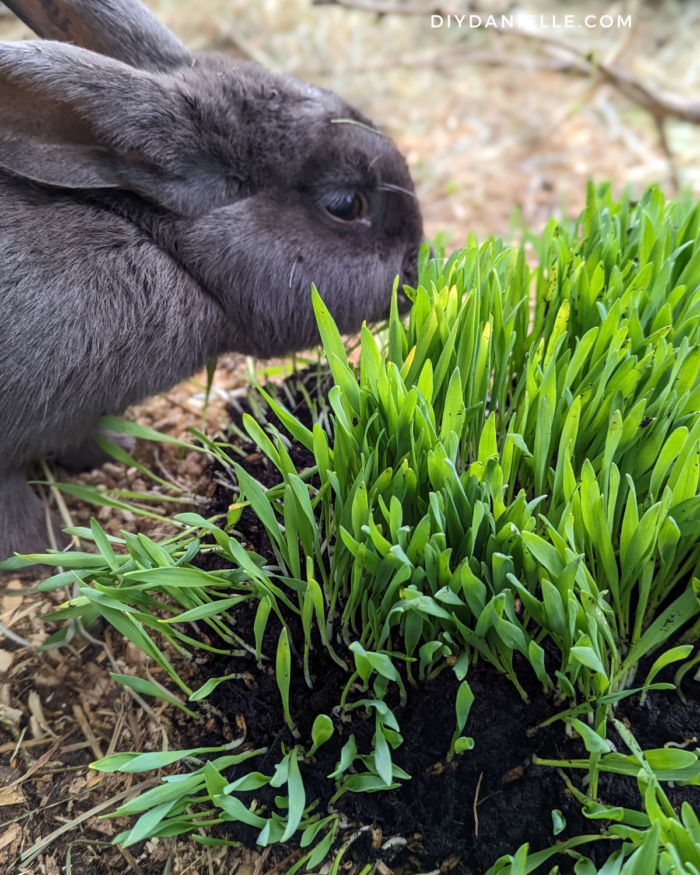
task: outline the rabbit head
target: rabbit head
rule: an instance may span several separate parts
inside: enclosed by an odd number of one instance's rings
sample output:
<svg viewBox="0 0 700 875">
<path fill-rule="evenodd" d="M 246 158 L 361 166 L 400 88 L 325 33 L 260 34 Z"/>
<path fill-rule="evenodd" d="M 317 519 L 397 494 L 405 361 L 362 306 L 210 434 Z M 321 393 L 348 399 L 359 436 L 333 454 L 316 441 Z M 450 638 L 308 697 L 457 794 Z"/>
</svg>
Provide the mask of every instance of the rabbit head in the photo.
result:
<svg viewBox="0 0 700 875">
<path fill-rule="evenodd" d="M 387 315 L 394 278 L 414 285 L 418 250 L 423 237 L 421 216 L 407 165 L 395 146 L 362 115 L 335 94 L 271 72 L 253 63 L 238 63 L 218 55 L 192 55 L 135 0 L 12 0 L 7 4 L 47 42 L 0 43 L 0 169 L 118 213 L 145 230 L 222 308 L 230 349 L 266 356 L 304 348 L 318 339 L 308 290 L 314 282 L 343 332 Z"/>
</svg>

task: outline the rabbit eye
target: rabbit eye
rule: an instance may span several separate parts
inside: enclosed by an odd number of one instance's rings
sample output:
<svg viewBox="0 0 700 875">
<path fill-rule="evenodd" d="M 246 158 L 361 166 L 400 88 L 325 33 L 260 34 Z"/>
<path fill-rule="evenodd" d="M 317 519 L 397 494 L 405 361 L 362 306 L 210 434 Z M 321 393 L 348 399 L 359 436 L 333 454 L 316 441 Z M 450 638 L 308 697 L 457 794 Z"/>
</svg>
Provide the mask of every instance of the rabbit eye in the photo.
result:
<svg viewBox="0 0 700 875">
<path fill-rule="evenodd" d="M 352 222 L 363 218 L 367 215 L 368 205 L 365 196 L 359 192 L 345 195 L 331 205 L 326 205 L 326 209 L 329 214 L 335 218 L 347 222 Z"/>
</svg>

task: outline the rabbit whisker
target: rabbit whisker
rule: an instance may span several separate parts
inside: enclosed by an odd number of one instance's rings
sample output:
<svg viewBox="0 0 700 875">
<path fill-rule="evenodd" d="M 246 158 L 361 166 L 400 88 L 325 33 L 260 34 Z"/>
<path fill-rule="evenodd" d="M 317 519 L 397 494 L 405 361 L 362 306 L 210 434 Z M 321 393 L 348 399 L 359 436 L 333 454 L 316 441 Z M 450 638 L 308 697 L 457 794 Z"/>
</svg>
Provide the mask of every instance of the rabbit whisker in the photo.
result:
<svg viewBox="0 0 700 875">
<path fill-rule="evenodd" d="M 413 198 L 417 200 L 418 199 L 417 195 L 413 192 L 409 190 L 393 184 L 389 183 L 382 183 L 384 184 L 377 185 L 375 189 L 382 191 L 387 191 L 404 194 Z"/>
<path fill-rule="evenodd" d="M 345 118 L 339 118 L 337 119 L 332 119 L 329 121 L 333 124 L 348 124 L 355 125 L 380 136 L 386 139 L 390 139 L 390 137 L 373 127 L 353 119 Z"/>
</svg>

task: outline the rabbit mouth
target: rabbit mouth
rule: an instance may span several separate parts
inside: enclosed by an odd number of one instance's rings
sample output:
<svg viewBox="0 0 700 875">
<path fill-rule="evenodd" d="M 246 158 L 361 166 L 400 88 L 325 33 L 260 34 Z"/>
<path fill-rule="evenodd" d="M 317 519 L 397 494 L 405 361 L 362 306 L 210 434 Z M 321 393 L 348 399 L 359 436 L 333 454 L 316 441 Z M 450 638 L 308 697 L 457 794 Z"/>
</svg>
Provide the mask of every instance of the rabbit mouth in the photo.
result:
<svg viewBox="0 0 700 875">
<path fill-rule="evenodd" d="M 401 270 L 401 284 L 408 285 L 414 287 L 417 285 L 418 277 L 418 259 L 420 247 L 417 246 L 407 252 L 404 258 Z"/>
</svg>

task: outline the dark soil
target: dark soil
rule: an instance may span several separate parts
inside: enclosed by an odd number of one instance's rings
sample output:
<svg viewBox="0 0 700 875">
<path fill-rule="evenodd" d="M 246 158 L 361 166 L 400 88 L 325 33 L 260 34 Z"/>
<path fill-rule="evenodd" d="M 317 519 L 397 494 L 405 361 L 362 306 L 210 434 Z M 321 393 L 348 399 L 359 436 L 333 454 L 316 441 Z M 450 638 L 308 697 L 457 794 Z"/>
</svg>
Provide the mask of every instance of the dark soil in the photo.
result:
<svg viewBox="0 0 700 875">
<path fill-rule="evenodd" d="M 400 789 L 372 794 L 344 794 L 334 806 L 347 818 L 347 829 L 336 841 L 362 826 L 371 827 L 351 846 L 348 857 L 361 864 L 382 858 L 396 873 L 430 872 L 434 870 L 483 873 L 502 855 L 512 853 L 525 841 L 533 852 L 576 835 L 603 833 L 607 824 L 586 819 L 556 769 L 531 764 L 533 755 L 551 759 L 585 758 L 586 752 L 580 739 L 568 739 L 561 721 L 533 733 L 534 727 L 562 709 L 544 696 L 528 665 L 516 660 L 517 673 L 531 700 L 526 704 L 508 679 L 482 663 L 469 672 L 469 682 L 476 697 L 464 734 L 474 737 L 475 747 L 447 763 L 446 756 L 455 726 L 454 705 L 458 682 L 451 669 L 409 691 L 407 706 L 400 708 L 397 695 L 386 698 L 398 720 L 404 742 L 391 756 L 412 776 Z M 262 651 L 273 658 L 258 669 L 252 656 L 248 662 L 249 680 L 222 683 L 209 699 L 224 719 L 210 719 L 202 744 L 216 744 L 232 737 L 232 725 L 247 726 L 246 747 L 269 747 L 267 755 L 230 770 L 231 780 L 255 769 L 267 774 L 294 742 L 284 720 L 273 667 L 274 649 L 281 626 L 270 620 Z M 681 743 L 700 736 L 700 704 L 692 700 L 685 707 L 674 692 L 652 692 L 642 708 L 636 698 L 621 701 L 617 714 L 628 723 L 643 749 L 658 748 L 669 742 Z M 290 702 L 293 717 L 301 732 L 301 742 L 308 747 L 313 719 L 337 706 L 348 675 L 328 656 L 317 635 L 310 662 L 313 690 L 305 684 L 301 659 L 294 661 Z M 335 718 L 335 733 L 310 762 L 301 765 L 308 803 L 318 800 L 317 810 L 324 816 L 335 785 L 325 777 L 336 768 L 341 747 L 353 732 L 360 753 L 370 753 L 375 722 L 360 709 L 352 711 L 348 723 Z M 641 801 L 635 779 L 602 774 L 598 796 L 603 802 L 640 809 Z M 236 528 L 250 549 L 272 558 L 267 536 L 252 513 L 244 512 Z M 248 455 L 241 464 L 267 487 L 281 479 L 253 445 L 237 441 Z M 201 666 L 201 681 L 243 669 L 240 659 L 213 658 Z M 665 788 L 676 808 L 686 799 L 697 808 L 700 796 L 697 786 Z M 257 829 L 231 823 L 222 834 L 254 847 Z M 236 615 L 238 634 L 252 642 L 254 609 L 247 606 Z M 599 866 L 611 851 L 610 843 L 594 843 L 582 849 Z M 314 464 L 311 454 L 294 442 L 290 455 L 300 470 Z M 224 510 L 233 497 L 220 485 L 212 497 L 216 510 Z M 565 830 L 554 838 L 551 810 L 559 808 L 568 823 Z M 272 806 L 276 791 L 267 788 L 254 794 L 260 804 Z M 301 623 L 289 622 L 294 641 L 303 642 Z M 585 771 L 568 770 L 573 780 L 581 789 Z M 574 860 L 564 856 L 554 860 L 568 872 Z M 338 641 L 336 651 L 352 665 L 351 655 Z M 278 852 L 280 861 L 297 846 L 293 843 Z M 612 734 L 620 752 L 626 746 Z M 364 697 L 356 691 L 348 701 Z M 394 836 L 398 841 L 382 846 Z"/>
<path fill-rule="evenodd" d="M 502 854 L 512 853 L 525 841 L 535 851 L 554 844 L 551 810 L 560 809 L 568 826 L 555 840 L 604 831 L 602 822 L 586 820 L 556 770 L 531 764 L 533 754 L 550 759 L 586 758 L 582 741 L 567 739 L 561 722 L 532 733 L 533 728 L 558 711 L 539 691 L 526 665 L 520 665 L 518 674 L 532 697 L 526 705 L 508 679 L 488 667 L 477 667 L 468 677 L 476 698 L 464 733 L 474 738 L 475 746 L 448 764 L 445 759 L 455 725 L 454 705 L 458 682 L 450 670 L 410 691 L 406 707 L 400 707 L 396 696 L 387 699 L 399 722 L 404 744 L 393 752 L 393 759 L 413 777 L 398 790 L 373 794 L 344 794 L 335 805 L 353 829 L 367 825 L 374 827 L 352 846 L 351 858 L 361 863 L 383 858 L 395 872 L 430 872 L 449 859 L 459 857 L 465 872 L 484 873 Z M 258 761 L 248 761 L 230 772 L 231 781 L 254 768 L 270 775 L 274 764 L 295 742 L 284 721 L 273 668 L 258 670 L 250 660 L 251 680 L 221 684 L 209 700 L 233 724 L 244 717 L 250 747 L 269 746 L 269 753 Z M 669 741 L 680 743 L 699 735 L 700 705 L 695 701 L 685 708 L 674 692 L 651 692 L 644 707 L 622 702 L 617 716 L 627 721 L 643 749 L 662 747 Z M 314 690 L 305 685 L 300 659 L 294 666 L 291 691 L 292 715 L 301 732 L 302 742 L 309 745 L 312 720 L 319 713 L 330 713 L 338 703 L 347 675 L 318 646 L 310 663 Z M 319 811 L 324 813 L 335 786 L 325 777 L 336 768 L 341 747 L 353 732 L 360 753 L 370 753 L 375 723 L 360 710 L 353 710 L 348 724 L 335 720 L 336 733 L 301 770 L 309 803 L 320 799 Z M 639 810 L 641 798 L 634 779 L 611 775 L 600 776 L 599 800 Z M 665 789 L 676 808 L 686 799 L 697 808 L 700 797 L 698 787 Z M 241 669 L 240 659 L 235 664 L 220 660 L 203 665 L 202 679 Z M 227 835 L 252 847 L 258 830 L 231 823 Z M 591 844 L 586 851 L 598 867 L 611 851 L 608 844 Z M 252 639 L 252 614 L 239 616 L 238 633 Z M 223 725 L 211 725 L 204 744 L 221 743 Z M 395 835 L 408 842 L 383 851 L 380 846 Z M 269 647 L 275 643 L 280 626 L 274 625 L 265 637 Z M 271 805 L 275 791 L 256 793 L 259 802 Z M 569 774 L 581 789 L 583 772 Z M 627 749 L 613 732 L 612 737 L 621 752 Z M 558 861 L 567 872 L 567 857 Z"/>
</svg>

